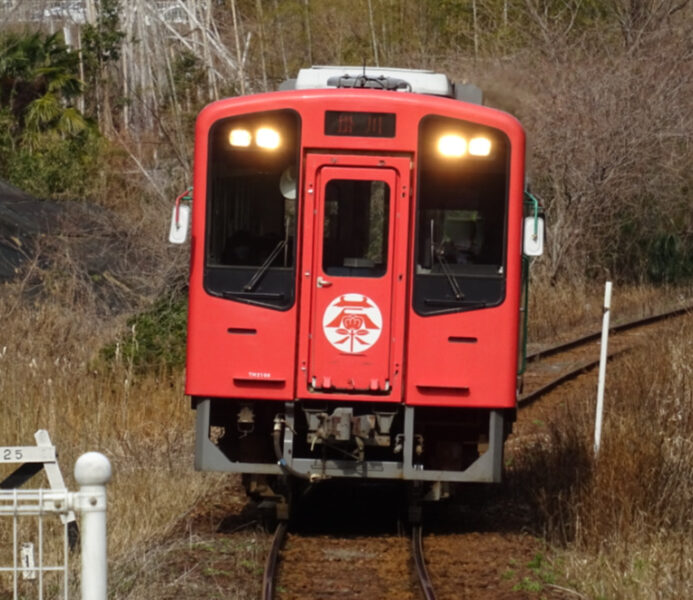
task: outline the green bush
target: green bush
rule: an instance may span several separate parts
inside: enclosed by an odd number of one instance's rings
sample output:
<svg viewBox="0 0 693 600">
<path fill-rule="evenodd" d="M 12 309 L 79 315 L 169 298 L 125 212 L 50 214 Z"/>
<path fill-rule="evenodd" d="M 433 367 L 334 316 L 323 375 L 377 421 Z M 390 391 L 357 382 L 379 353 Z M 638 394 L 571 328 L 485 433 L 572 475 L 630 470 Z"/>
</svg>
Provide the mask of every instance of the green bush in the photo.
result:
<svg viewBox="0 0 693 600">
<path fill-rule="evenodd" d="M 66 199 L 88 198 L 92 196 L 97 185 L 105 141 L 94 133 L 86 131 L 81 134 L 70 138 L 40 139 L 31 151 L 22 146 L 13 151 L 8 147 L 0 148 L 0 155 L 4 160 L 0 175 L 17 187 L 39 198 Z"/>
<path fill-rule="evenodd" d="M 648 279 L 655 283 L 675 283 L 693 276 L 693 248 L 686 244 L 686 239 L 673 233 L 659 235 L 652 239 L 648 247 Z"/>
<path fill-rule="evenodd" d="M 187 298 L 179 296 L 167 296 L 160 299 L 147 310 L 130 318 L 127 323 L 128 331 L 121 339 L 102 350 L 102 358 L 110 362 L 121 361 L 131 365 L 138 372 L 160 369 L 171 369 L 183 366 L 185 362 L 185 349 L 187 314 Z"/>
<path fill-rule="evenodd" d="M 11 33 L 0 33 L 0 166 L 0 177 L 36 196 L 47 198 L 84 198 L 89 197 L 101 166 L 105 145 L 96 125 L 78 109 L 80 97 L 83 97 L 84 86 L 80 78 L 78 53 L 72 52 L 59 33 L 48 35 L 39 32 L 21 34 Z"/>
</svg>

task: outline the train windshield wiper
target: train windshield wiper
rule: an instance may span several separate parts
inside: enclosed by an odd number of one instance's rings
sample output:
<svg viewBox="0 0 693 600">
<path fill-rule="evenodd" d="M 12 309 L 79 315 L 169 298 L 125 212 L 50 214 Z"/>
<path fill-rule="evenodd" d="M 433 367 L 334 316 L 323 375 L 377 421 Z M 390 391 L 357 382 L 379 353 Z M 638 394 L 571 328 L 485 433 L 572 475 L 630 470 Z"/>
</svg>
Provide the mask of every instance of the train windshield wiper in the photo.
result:
<svg viewBox="0 0 693 600">
<path fill-rule="evenodd" d="M 433 253 L 441 266 L 441 269 L 444 274 L 455 297 L 456 302 L 464 300 L 465 296 L 461 289 L 444 256 L 442 248 Z"/>
<path fill-rule="evenodd" d="M 483 308 L 487 306 L 487 302 L 469 300 L 448 298 L 424 298 L 424 303 L 431 306 L 450 307 L 479 308 Z"/>
<path fill-rule="evenodd" d="M 272 263 L 274 261 L 286 244 L 286 239 L 280 240 L 262 264 L 253 275 L 246 285 L 243 288 L 243 292 L 252 292 L 268 269 Z"/>
<path fill-rule="evenodd" d="M 460 301 L 464 299 L 464 294 L 461 290 L 458 283 L 447 262 L 444 256 L 443 242 L 440 244 L 438 248 L 436 248 L 434 228 L 435 224 L 434 219 L 430 219 L 430 242 L 431 262 L 437 260 L 441 266 L 441 269 L 444 274 L 453 293 L 456 301 Z"/>
<path fill-rule="evenodd" d="M 245 298 L 259 300 L 282 300 L 285 298 L 285 294 L 280 292 L 266 292 L 246 291 L 240 290 L 236 291 L 230 290 L 225 290 L 218 293 L 221 297 L 229 299 L 243 299 Z"/>
</svg>

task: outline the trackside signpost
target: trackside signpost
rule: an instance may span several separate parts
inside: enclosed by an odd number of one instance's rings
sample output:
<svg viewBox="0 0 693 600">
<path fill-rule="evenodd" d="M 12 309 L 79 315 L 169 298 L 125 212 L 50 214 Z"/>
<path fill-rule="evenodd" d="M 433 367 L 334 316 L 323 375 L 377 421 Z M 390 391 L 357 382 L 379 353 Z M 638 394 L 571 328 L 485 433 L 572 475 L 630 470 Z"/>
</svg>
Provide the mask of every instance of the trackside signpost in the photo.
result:
<svg viewBox="0 0 693 600">
<path fill-rule="evenodd" d="M 28 446 L 30 447 L 18 446 L 0 446 L 0 463 L 38 463 L 55 462 L 55 447 Z"/>
<path fill-rule="evenodd" d="M 607 360 L 608 340 L 612 287 L 612 281 L 606 281 L 605 290 L 602 331 L 601 340 L 598 382 L 597 403 L 595 421 L 594 446 L 594 453 L 597 458 L 600 448 L 603 414 L 603 410 L 605 383 L 606 364 Z"/>
<path fill-rule="evenodd" d="M 62 490 L 66 488 L 63 477 L 58 464 L 56 450 L 47 431 L 40 429 L 34 433 L 37 446 L 0 446 L 0 463 L 13 463 L 21 465 L 5 479 L 0 482 L 0 489 L 14 489 L 18 488 L 43 469 L 46 473 L 51 489 L 56 490 Z M 61 516 L 61 520 L 65 523 L 75 522 L 74 511 L 70 511 L 66 514 Z"/>
</svg>

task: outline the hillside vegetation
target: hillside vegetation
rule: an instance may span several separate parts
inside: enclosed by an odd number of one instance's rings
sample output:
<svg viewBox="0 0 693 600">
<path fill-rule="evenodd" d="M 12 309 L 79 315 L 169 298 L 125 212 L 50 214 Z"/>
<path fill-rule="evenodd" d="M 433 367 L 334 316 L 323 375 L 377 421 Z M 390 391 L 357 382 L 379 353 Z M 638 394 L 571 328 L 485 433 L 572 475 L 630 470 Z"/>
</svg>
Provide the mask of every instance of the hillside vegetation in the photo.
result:
<svg viewBox="0 0 693 600">
<path fill-rule="evenodd" d="M 515 114 L 527 129 L 531 189 L 544 203 L 548 221 L 547 255 L 532 264 L 531 340 L 549 340 L 569 330 L 592 328 L 600 322 L 601 286 L 607 277 L 616 281 L 615 316 L 644 313 L 690 297 L 693 262 L 693 3 L 685 0 L 446 0 L 423 2 L 416 0 L 172 0 L 165 5 L 145 0 L 96 0 L 85 25 L 67 27 L 69 46 L 59 16 L 41 0 L 27 0 L 0 8 L 0 177 L 37 196 L 80 207 L 88 221 L 70 218 L 35 243 L 15 281 L 0 285 L 0 399 L 0 445 L 29 445 L 36 428 L 49 429 L 66 473 L 82 451 L 99 448 L 113 460 L 109 543 L 114 573 L 113 598 L 129 598 L 147 576 L 148 560 L 186 520 L 196 500 L 221 488 L 221 478 L 192 472 L 193 414 L 183 396 L 181 353 L 187 249 L 170 249 L 165 241 L 172 199 L 190 183 L 194 116 L 204 104 L 221 97 L 270 90 L 308 64 L 361 64 L 434 69 L 483 87 L 487 104 Z M 552 567 L 578 598 L 680 598 L 693 594 L 691 490 L 691 326 L 689 322 L 630 357 L 609 375 L 604 451 L 598 463 L 590 456 L 592 399 L 580 397 L 517 468 L 528 478 L 513 498 L 534 515 L 535 532 L 553 544 Z"/>
<path fill-rule="evenodd" d="M 7 12 L 0 36 L 0 177 L 44 198 L 84 198 L 131 214 L 135 203 L 164 203 L 191 180 L 192 125 L 197 110 L 207 102 L 226 96 L 275 89 L 278 83 L 309 64 L 374 64 L 443 70 L 456 80 L 472 80 L 485 90 L 488 103 L 518 115 L 529 133 L 529 176 L 533 191 L 543 199 L 551 226 L 547 254 L 541 268 L 550 281 L 598 276 L 641 282 L 673 282 L 693 274 L 693 218 L 691 209 L 692 51 L 693 10 L 689 1 L 497 0 L 422 2 L 411 0 L 262 1 L 186 2 L 157 2 L 101 0 L 81 32 L 81 52 L 66 45 L 61 32 L 49 35 L 36 30 L 37 23 L 20 23 L 22 12 Z M 61 24 L 60 13 L 51 12 L 52 29 Z M 44 6 L 40 0 L 22 6 Z"/>
</svg>

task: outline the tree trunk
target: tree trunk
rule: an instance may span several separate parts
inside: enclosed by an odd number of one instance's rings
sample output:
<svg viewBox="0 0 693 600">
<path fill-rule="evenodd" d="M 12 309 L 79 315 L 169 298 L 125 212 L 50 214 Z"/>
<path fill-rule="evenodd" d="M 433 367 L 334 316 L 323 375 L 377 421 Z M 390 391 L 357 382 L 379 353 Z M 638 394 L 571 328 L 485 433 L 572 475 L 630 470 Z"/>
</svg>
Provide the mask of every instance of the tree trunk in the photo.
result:
<svg viewBox="0 0 693 600">
<path fill-rule="evenodd" d="M 372 0 L 368 0 L 369 23 L 370 27 L 371 37 L 372 41 L 373 55 L 375 66 L 380 66 L 379 63 L 378 44 L 377 44 L 375 27 L 374 22 L 373 8 L 372 4 Z"/>
<path fill-rule="evenodd" d="M 312 51 L 312 42 L 310 20 L 310 7 L 309 0 L 304 0 L 304 20 L 305 26 L 306 44 L 308 55 L 308 64 L 312 66 L 313 62 Z"/>
<path fill-rule="evenodd" d="M 474 55 L 475 61 L 478 57 L 479 42 L 478 39 L 478 31 L 477 8 L 477 4 L 476 0 L 472 0 L 473 20 L 473 31 L 474 51 Z"/>
<path fill-rule="evenodd" d="M 282 25 L 281 20 L 279 20 L 277 24 L 278 30 L 278 35 L 281 55 L 283 70 L 284 78 L 289 80 L 289 74 L 287 58 Z M 278 0 L 274 0 L 275 16 L 279 11 L 279 7 Z"/>
<path fill-rule="evenodd" d="M 256 9 L 259 26 L 258 28 L 259 32 L 260 54 L 262 79 L 263 83 L 263 89 L 266 93 L 269 89 L 268 84 L 265 56 L 265 43 L 264 18 L 262 6 L 262 0 L 256 0 Z"/>
<path fill-rule="evenodd" d="M 245 95 L 246 91 L 245 86 L 245 81 L 243 60 L 243 56 L 241 52 L 240 41 L 240 35 L 236 9 L 236 0 L 231 0 L 232 16 L 233 21 L 234 37 L 236 49 L 237 66 L 238 72 L 238 77 L 240 84 L 240 89 L 241 95 Z"/>
</svg>

